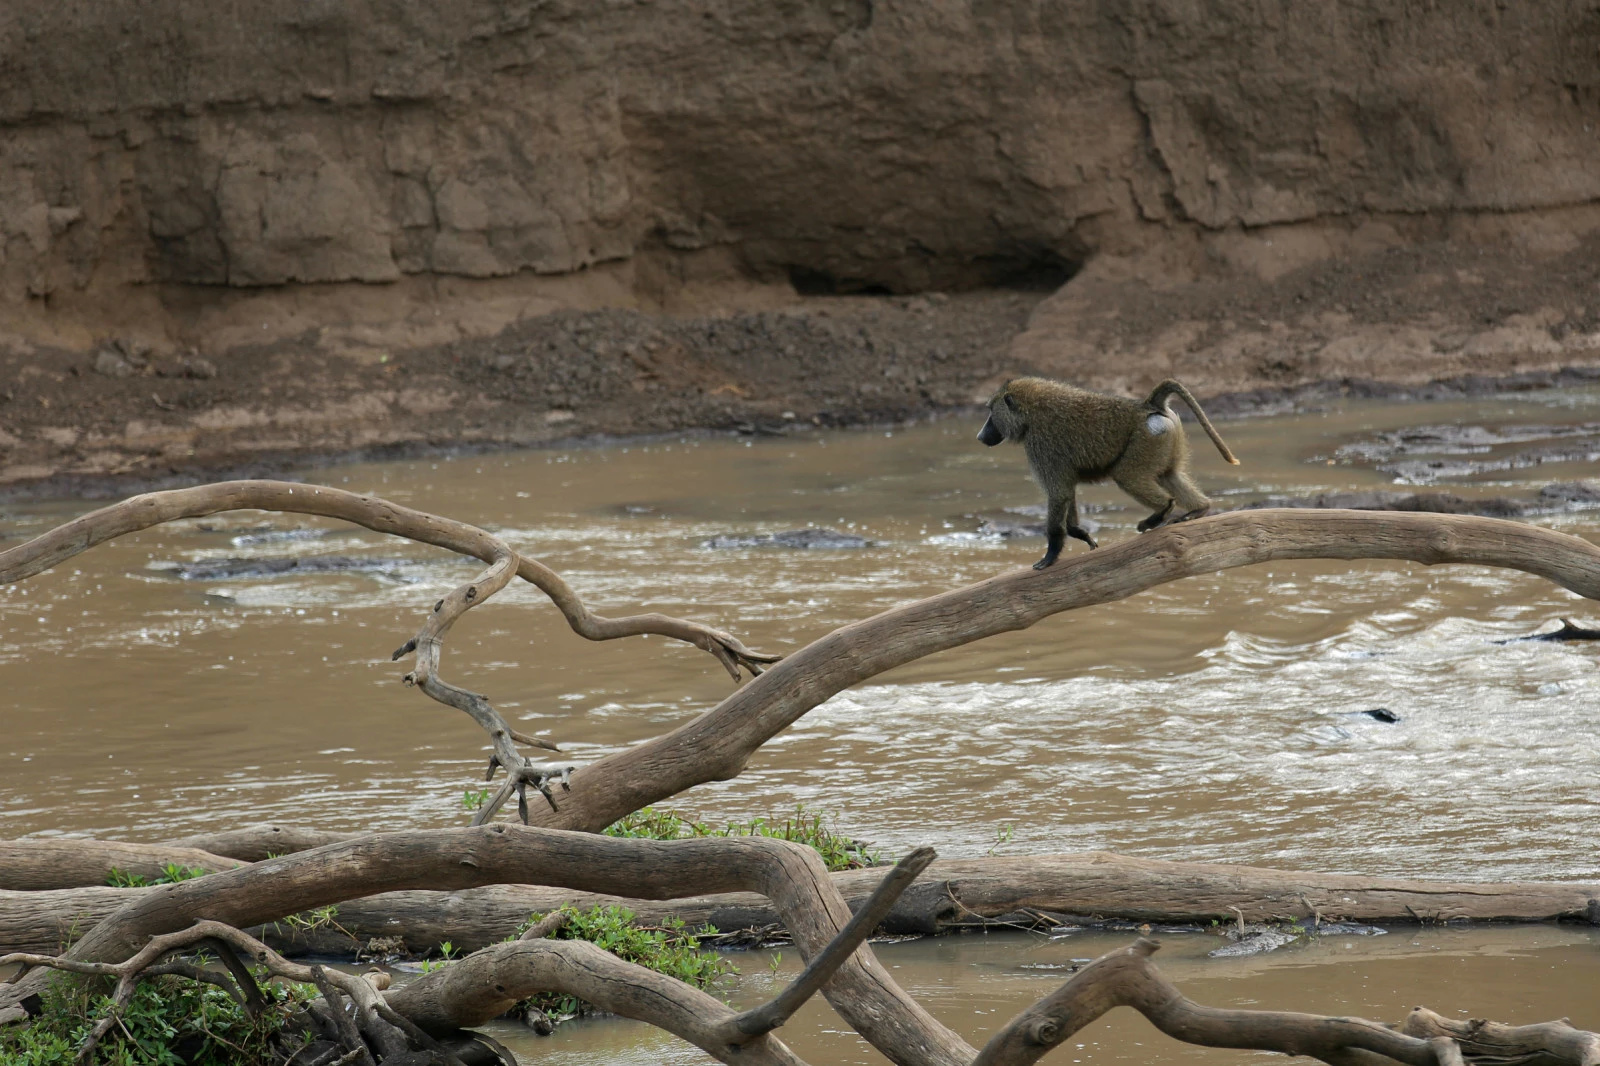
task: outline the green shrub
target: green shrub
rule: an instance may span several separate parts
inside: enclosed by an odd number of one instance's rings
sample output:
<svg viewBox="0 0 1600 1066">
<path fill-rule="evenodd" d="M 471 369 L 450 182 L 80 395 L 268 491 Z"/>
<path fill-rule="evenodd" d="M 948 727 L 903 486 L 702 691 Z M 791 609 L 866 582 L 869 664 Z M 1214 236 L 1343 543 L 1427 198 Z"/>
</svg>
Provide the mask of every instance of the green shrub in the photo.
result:
<svg viewBox="0 0 1600 1066">
<path fill-rule="evenodd" d="M 269 1007 L 255 1020 L 228 994 L 214 985 L 197 983 L 173 974 L 142 980 L 117 1024 L 99 1041 L 92 1060 L 98 1066 L 248 1066 L 277 1060 L 270 1048 L 271 1039 L 307 999 L 317 995 L 311 986 L 263 984 Z M 106 981 L 61 974 L 51 981 L 43 997 L 42 1012 L 27 1026 L 0 1026 L 0 1062 L 8 1066 L 71 1066 L 82 1043 L 109 1005 Z"/>
<path fill-rule="evenodd" d="M 644 807 L 605 828 L 604 834 L 616 837 L 670 840 L 697 837 L 761 836 L 805 844 L 818 851 L 829 871 L 853 869 L 876 865 L 883 861 L 882 856 L 867 843 L 837 834 L 827 824 L 821 814 L 807 811 L 801 804 L 792 815 L 782 820 L 759 818 L 746 822 L 730 822 L 721 828 L 688 818 L 675 811 Z"/>
<path fill-rule="evenodd" d="M 597 906 L 584 912 L 566 904 L 561 910 L 569 916 L 564 926 L 552 935 L 552 939 L 586 940 L 628 962 L 632 962 L 704 990 L 737 973 L 737 969 L 721 955 L 700 950 L 698 937 L 688 931 L 681 919 L 667 918 L 658 926 L 635 926 L 635 914 L 623 907 Z M 555 1019 L 589 1012 L 594 1008 L 573 996 L 544 992 L 520 1005 L 540 1010 Z M 545 916 L 535 913 L 518 929 L 518 935 Z"/>
</svg>

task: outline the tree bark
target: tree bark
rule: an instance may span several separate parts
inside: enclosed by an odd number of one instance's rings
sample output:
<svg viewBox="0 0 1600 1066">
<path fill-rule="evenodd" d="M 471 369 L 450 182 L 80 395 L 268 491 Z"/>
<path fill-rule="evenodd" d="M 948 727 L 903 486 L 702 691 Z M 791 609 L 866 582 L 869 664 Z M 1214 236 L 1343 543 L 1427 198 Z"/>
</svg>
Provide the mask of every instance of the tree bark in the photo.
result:
<svg viewBox="0 0 1600 1066">
<path fill-rule="evenodd" d="M 234 830 L 194 835 L 167 842 L 167 845 L 192 848 L 243 861 L 252 862 L 353 839 L 364 834 L 335 832 L 267 823 L 262 823 Z"/>
<path fill-rule="evenodd" d="M 70 838 L 47 838 L 6 841 L 0 839 L 0 891 L 27 891 L 101 885 L 106 885 L 113 868 L 151 881 L 162 876 L 167 864 L 213 872 L 243 865 L 240 861 L 193 848 Z"/>
</svg>

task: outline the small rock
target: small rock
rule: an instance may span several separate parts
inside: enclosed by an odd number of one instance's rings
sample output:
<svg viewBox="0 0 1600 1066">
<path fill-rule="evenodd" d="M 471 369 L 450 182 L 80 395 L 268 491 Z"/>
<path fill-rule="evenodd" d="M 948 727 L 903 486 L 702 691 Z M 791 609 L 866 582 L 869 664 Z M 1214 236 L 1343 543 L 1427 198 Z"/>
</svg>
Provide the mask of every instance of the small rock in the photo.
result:
<svg viewBox="0 0 1600 1066">
<path fill-rule="evenodd" d="M 191 354 L 183 359 L 181 365 L 181 372 L 186 377 L 202 380 L 208 380 L 215 379 L 219 372 L 217 367 L 209 360 L 197 354 Z"/>
<path fill-rule="evenodd" d="M 102 375 L 113 378 L 126 378 L 133 375 L 135 369 L 124 357 L 110 348 L 102 350 L 97 354 L 94 365 L 94 370 Z"/>
<path fill-rule="evenodd" d="M 1573 503 L 1600 503 L 1600 480 L 1589 479 L 1580 481 L 1552 483 L 1543 487 L 1540 492 L 1540 497 L 1547 501 Z"/>
<path fill-rule="evenodd" d="M 113 342 L 115 347 L 122 355 L 125 360 L 136 370 L 141 370 L 147 367 L 149 363 L 150 346 L 141 341 L 124 338 L 119 338 Z"/>
<path fill-rule="evenodd" d="M 1237 942 L 1223 946 L 1208 952 L 1208 957 L 1218 958 L 1237 957 L 1247 957 L 1270 952 L 1294 942 L 1299 939 L 1296 935 L 1271 929 L 1262 929 L 1253 932 Z"/>
<path fill-rule="evenodd" d="M 549 425 L 555 425 L 570 422 L 575 420 L 576 416 L 573 411 L 564 409 L 552 409 L 546 413 L 544 421 Z"/>
<path fill-rule="evenodd" d="M 1376 721 L 1391 724 L 1397 723 L 1402 719 L 1389 709 L 1380 707 L 1360 712 Z"/>
<path fill-rule="evenodd" d="M 313 573 L 375 573 L 398 578 L 407 562 L 403 559 L 336 556 L 305 557 L 227 558 L 185 563 L 150 564 L 152 569 L 171 573 L 182 579 L 207 581 L 262 578 Z"/>
</svg>

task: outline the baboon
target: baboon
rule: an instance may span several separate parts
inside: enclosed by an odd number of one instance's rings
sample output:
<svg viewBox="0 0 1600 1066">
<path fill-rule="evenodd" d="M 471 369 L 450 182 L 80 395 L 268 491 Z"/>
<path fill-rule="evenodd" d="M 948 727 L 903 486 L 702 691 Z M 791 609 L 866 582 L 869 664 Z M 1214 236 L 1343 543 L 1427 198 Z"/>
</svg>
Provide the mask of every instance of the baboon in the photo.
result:
<svg viewBox="0 0 1600 1066">
<path fill-rule="evenodd" d="M 1188 390 L 1176 380 L 1164 381 L 1143 401 L 1103 395 L 1042 378 L 1019 378 L 1006 382 L 988 404 L 989 415 L 977 438 L 988 447 L 1009 440 L 1022 443 L 1034 477 L 1047 494 L 1047 552 L 1033 567 L 1041 570 L 1055 563 L 1069 534 L 1095 549 L 1097 541 L 1079 525 L 1075 497 L 1077 484 L 1112 478 L 1125 492 L 1155 511 L 1137 525 L 1142 533 L 1164 523 L 1175 505 L 1182 511 L 1176 522 L 1202 517 L 1211 503 L 1187 475 L 1188 450 L 1181 424 L 1169 407 L 1172 397 L 1182 398 L 1228 463 L 1239 464 Z"/>
</svg>

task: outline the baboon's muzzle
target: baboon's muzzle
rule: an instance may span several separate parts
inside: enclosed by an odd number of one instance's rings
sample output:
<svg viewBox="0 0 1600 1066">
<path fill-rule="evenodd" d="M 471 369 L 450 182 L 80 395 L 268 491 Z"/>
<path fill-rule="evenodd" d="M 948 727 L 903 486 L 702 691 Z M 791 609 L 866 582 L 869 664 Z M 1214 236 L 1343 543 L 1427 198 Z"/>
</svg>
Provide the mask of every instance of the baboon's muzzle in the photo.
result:
<svg viewBox="0 0 1600 1066">
<path fill-rule="evenodd" d="M 1004 436 L 995 425 L 991 416 L 985 422 L 982 428 L 977 435 L 977 439 L 987 446 L 996 446 L 1004 440 Z"/>
</svg>

